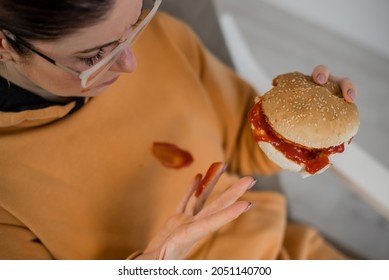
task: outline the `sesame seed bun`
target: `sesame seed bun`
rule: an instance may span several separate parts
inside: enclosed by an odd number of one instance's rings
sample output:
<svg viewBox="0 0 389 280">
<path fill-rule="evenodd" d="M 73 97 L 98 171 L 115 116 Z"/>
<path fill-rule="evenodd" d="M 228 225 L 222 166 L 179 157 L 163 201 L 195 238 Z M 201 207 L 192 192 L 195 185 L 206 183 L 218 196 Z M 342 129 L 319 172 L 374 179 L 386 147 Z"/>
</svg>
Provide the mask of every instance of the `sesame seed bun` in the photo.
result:
<svg viewBox="0 0 389 280">
<path fill-rule="evenodd" d="M 262 150 L 272 161 L 284 169 L 299 173 L 304 177 L 321 173 L 331 165 L 329 158 L 336 154 L 343 152 L 346 143 L 349 143 L 359 129 L 359 114 L 356 105 L 345 101 L 338 85 L 329 81 L 322 86 L 315 83 L 311 77 L 298 72 L 294 72 L 278 76 L 273 81 L 273 88 L 262 96 L 256 98 L 256 103 L 249 113 L 249 118 L 255 139 Z"/>
<path fill-rule="evenodd" d="M 273 81 L 273 88 L 262 97 L 262 104 L 264 113 L 267 117 L 268 122 L 273 129 L 275 131 L 284 138 L 294 143 L 311 148 L 325 148 L 338 145 L 348 141 L 357 133 L 359 126 L 359 115 L 358 110 L 355 104 L 345 101 L 338 85 L 329 81 L 323 86 L 316 84 L 311 77 L 298 72 L 294 72 L 277 76 Z"/>
</svg>

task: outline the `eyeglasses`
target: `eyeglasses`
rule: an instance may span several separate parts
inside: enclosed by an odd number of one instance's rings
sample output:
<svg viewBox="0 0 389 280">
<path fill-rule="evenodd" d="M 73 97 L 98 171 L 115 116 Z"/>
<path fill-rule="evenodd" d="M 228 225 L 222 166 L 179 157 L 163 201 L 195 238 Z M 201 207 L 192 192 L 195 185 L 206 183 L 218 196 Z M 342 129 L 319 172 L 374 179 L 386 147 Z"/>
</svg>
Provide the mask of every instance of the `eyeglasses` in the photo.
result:
<svg viewBox="0 0 389 280">
<path fill-rule="evenodd" d="M 154 2 L 153 8 L 144 16 L 129 34 L 125 40 L 118 40 L 116 47 L 113 48 L 109 54 L 108 54 L 92 67 L 84 71 L 78 71 L 71 68 L 63 64 L 58 62 L 39 51 L 34 48 L 31 44 L 22 39 L 17 37 L 13 34 L 7 30 L 2 30 L 5 36 L 9 39 L 25 47 L 44 59 L 54 65 L 71 74 L 80 78 L 82 87 L 87 88 L 89 87 L 106 73 L 110 67 L 114 64 L 124 49 L 128 47 L 135 42 L 138 37 L 148 24 L 155 15 L 158 9 L 161 4 L 162 0 L 149 0 Z"/>
</svg>

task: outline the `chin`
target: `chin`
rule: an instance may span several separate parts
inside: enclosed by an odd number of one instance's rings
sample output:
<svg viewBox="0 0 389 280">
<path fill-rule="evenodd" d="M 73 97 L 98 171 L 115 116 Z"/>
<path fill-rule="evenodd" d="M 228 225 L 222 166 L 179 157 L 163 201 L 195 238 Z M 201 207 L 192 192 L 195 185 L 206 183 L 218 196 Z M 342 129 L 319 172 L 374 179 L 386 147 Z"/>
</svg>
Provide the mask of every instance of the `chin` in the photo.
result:
<svg viewBox="0 0 389 280">
<path fill-rule="evenodd" d="M 78 96 L 81 97 L 96 97 L 102 94 L 107 90 L 109 86 L 103 86 L 105 87 L 93 88 L 89 88 L 83 89 L 79 92 Z"/>
<path fill-rule="evenodd" d="M 100 95 L 105 92 L 108 88 L 116 82 L 119 77 L 120 76 L 118 76 L 105 82 L 102 82 L 96 85 L 92 85 L 91 87 L 83 89 L 82 88 L 79 94 L 79 95 L 85 97 L 95 97 Z"/>
</svg>

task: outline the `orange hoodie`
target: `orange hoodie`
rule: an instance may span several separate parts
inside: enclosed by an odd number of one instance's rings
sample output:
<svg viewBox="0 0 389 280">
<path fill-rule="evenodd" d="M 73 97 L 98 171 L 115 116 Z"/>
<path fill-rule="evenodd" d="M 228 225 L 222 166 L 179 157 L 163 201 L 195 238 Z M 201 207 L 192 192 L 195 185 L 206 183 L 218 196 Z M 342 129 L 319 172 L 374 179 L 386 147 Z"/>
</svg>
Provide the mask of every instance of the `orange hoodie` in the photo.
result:
<svg viewBox="0 0 389 280">
<path fill-rule="evenodd" d="M 130 75 L 124 75 L 102 95 L 83 104 L 83 100 L 77 99 L 65 105 L 42 101 L 41 107 L 27 104 L 0 112 L 0 259 L 125 259 L 135 252 L 143 250 L 174 210 L 196 173 L 204 172 L 212 162 L 221 161 L 228 163 L 228 172 L 222 176 L 215 192 L 220 192 L 237 180 L 239 175 L 258 173 L 266 175 L 279 170 L 260 151 L 253 139 L 246 115 L 254 101 L 255 91 L 207 51 L 188 27 L 161 12 L 153 21 L 133 48 L 139 64 L 137 71 Z M 343 257 L 326 244 L 315 231 L 307 227 L 287 224 L 284 198 L 276 192 L 249 192 L 243 198 L 253 203 L 252 209 L 230 224 L 204 239 L 193 249 L 188 258 L 193 259 L 265 259 L 288 258 L 338 258 Z M 193 164 L 180 169 L 166 168 L 153 156 L 152 147 L 155 142 L 171 143 L 189 152 L 193 157 Z"/>
</svg>

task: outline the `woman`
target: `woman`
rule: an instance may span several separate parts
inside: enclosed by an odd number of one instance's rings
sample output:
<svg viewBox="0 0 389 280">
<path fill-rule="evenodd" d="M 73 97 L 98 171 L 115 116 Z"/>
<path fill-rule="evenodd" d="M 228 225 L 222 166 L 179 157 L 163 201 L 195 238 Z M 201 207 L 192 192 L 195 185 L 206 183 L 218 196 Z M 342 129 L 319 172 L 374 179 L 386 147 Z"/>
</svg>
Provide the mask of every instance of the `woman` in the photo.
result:
<svg viewBox="0 0 389 280">
<path fill-rule="evenodd" d="M 161 1 L 157 0 L 149 13 L 142 13 L 142 0 L 71 0 L 31 3 L 27 0 L 0 0 L 0 76 L 0 259 L 207 259 L 344 258 L 337 251 L 326 244 L 314 230 L 302 225 L 287 225 L 284 198 L 276 192 L 248 192 L 255 182 L 248 174 L 270 174 L 279 170 L 260 152 L 252 137 L 245 115 L 253 104 L 255 91 L 209 53 L 187 26 L 162 13 L 152 18 Z M 346 100 L 352 101 L 355 95 L 355 87 L 349 79 L 338 79 Z M 324 84 L 329 78 L 328 68 L 317 66 L 312 75 L 317 83 Z M 197 172 L 204 172 L 212 162 L 218 162 L 204 178 L 210 180 L 205 190 L 201 192 L 201 177 Z M 173 165 L 166 164 L 172 155 Z M 140 63 L 137 67 L 134 53 Z"/>
</svg>

